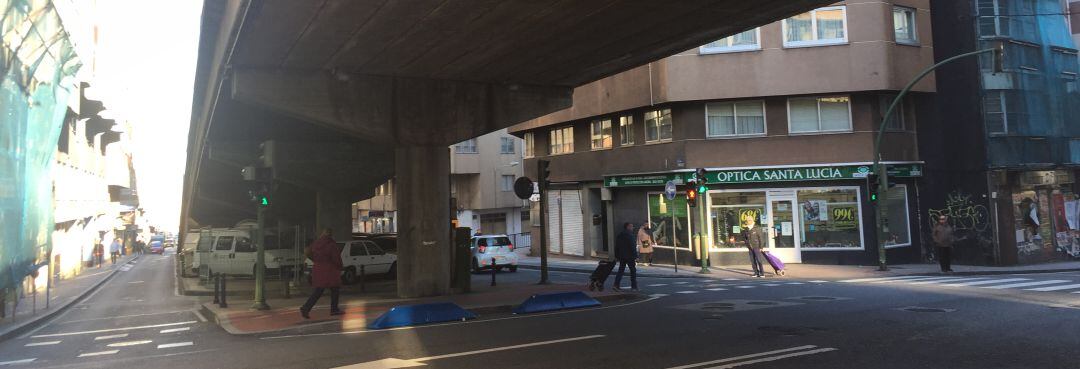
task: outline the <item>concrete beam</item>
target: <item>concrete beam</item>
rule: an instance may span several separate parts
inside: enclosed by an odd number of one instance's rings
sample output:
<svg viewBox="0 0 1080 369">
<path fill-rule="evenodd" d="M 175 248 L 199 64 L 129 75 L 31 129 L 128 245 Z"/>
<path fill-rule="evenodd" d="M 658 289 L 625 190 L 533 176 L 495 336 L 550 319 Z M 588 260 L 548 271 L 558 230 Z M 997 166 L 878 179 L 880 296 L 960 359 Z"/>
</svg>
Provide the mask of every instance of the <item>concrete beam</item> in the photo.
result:
<svg viewBox="0 0 1080 369">
<path fill-rule="evenodd" d="M 335 130 L 366 141 L 414 146 L 436 146 L 449 145 L 562 109 L 571 107 L 573 88 L 565 86 L 541 86 L 487 83 L 353 74 L 336 71 L 316 71 L 289 69 L 238 68 L 232 71 L 232 96 L 235 100 L 256 105 Z"/>
</svg>

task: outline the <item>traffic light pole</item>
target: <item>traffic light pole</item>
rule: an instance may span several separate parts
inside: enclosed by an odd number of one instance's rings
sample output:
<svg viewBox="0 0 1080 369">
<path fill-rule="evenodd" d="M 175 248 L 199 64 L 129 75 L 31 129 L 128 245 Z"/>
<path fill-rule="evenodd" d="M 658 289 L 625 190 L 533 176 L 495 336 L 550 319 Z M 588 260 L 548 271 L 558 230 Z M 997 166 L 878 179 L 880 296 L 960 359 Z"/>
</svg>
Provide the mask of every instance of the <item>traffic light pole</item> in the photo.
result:
<svg viewBox="0 0 1080 369">
<path fill-rule="evenodd" d="M 703 196 L 699 194 L 700 203 L 698 204 L 699 212 L 699 251 L 701 254 L 701 268 L 699 272 L 701 274 L 710 274 L 709 265 L 709 247 L 708 243 L 709 239 L 709 235 L 707 231 L 707 220 L 706 201 Z"/>
<path fill-rule="evenodd" d="M 886 259 L 885 241 L 888 233 L 887 207 L 888 193 L 888 179 L 887 168 L 882 162 L 881 145 L 886 127 L 893 113 L 904 97 L 920 81 L 939 67 L 963 58 L 980 55 L 986 53 L 994 53 L 994 73 L 1002 72 L 1003 66 L 1003 43 L 999 43 L 997 47 L 957 55 L 944 60 L 924 70 L 904 87 L 894 99 L 887 110 L 878 129 L 874 146 L 874 161 L 873 166 L 875 174 L 878 174 L 878 185 L 877 217 L 875 217 L 878 242 L 879 270 L 884 271 L 888 270 Z"/>
<path fill-rule="evenodd" d="M 547 208 L 547 167 L 549 162 L 544 160 L 538 160 L 537 164 L 538 174 L 537 176 L 540 199 L 539 203 L 540 229 L 540 279 L 539 284 L 543 285 L 550 284 L 548 273 L 548 239 L 547 229 L 548 225 Z"/>
<path fill-rule="evenodd" d="M 255 274 L 255 294 L 252 308 L 258 310 L 269 310 L 270 308 L 265 299 L 265 217 L 266 207 L 257 203 L 257 220 L 256 243 L 257 249 L 256 253 Z"/>
</svg>

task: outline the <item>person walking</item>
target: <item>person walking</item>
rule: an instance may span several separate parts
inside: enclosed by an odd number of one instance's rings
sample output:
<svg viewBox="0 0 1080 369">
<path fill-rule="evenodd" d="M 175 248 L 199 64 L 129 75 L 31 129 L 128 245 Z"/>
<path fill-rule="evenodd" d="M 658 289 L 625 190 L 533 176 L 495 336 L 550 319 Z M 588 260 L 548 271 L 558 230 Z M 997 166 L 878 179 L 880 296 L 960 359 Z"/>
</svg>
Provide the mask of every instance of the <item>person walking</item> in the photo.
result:
<svg viewBox="0 0 1080 369">
<path fill-rule="evenodd" d="M 121 245 L 118 239 L 114 238 L 110 246 L 110 255 L 111 263 L 115 265 L 120 254 Z"/>
<path fill-rule="evenodd" d="M 634 225 L 628 222 L 624 224 L 624 230 L 616 237 L 615 248 L 615 258 L 619 263 L 619 268 L 614 282 L 613 291 L 621 291 L 621 282 L 625 268 L 629 267 L 631 284 L 631 290 L 638 291 L 637 285 L 635 261 L 637 257 L 636 237 L 633 232 Z"/>
<path fill-rule="evenodd" d="M 104 247 L 100 240 L 96 240 L 92 253 L 92 258 L 91 265 L 95 264 L 99 268 L 103 266 L 103 261 Z"/>
<path fill-rule="evenodd" d="M 338 307 L 340 287 L 342 285 L 341 276 L 342 265 L 341 252 L 336 242 L 332 237 L 332 229 L 328 228 L 322 231 L 322 235 L 310 245 L 310 253 L 309 257 L 314 263 L 311 273 L 311 284 L 314 289 L 306 302 L 300 309 L 302 317 L 310 320 L 310 312 L 322 295 L 325 289 L 330 289 L 331 309 L 330 315 L 340 315 L 344 313 Z"/>
<path fill-rule="evenodd" d="M 951 268 L 951 253 L 955 239 L 954 230 L 948 222 L 948 217 L 939 215 L 938 222 L 934 227 L 932 231 L 932 238 L 937 250 L 941 271 L 944 273 L 950 273 L 954 271 Z"/>
<path fill-rule="evenodd" d="M 755 227 L 755 219 L 748 219 L 745 224 L 742 234 L 744 241 L 749 252 L 751 265 L 754 273 L 754 277 L 764 277 L 764 269 L 762 263 L 763 256 L 762 251 L 765 246 L 766 235 L 764 233 L 764 229 L 760 227 Z"/>
<path fill-rule="evenodd" d="M 638 232 L 637 237 L 637 243 L 639 246 L 639 253 L 645 266 L 651 266 L 654 251 L 653 247 L 654 244 L 648 222 L 645 222 Z"/>
</svg>

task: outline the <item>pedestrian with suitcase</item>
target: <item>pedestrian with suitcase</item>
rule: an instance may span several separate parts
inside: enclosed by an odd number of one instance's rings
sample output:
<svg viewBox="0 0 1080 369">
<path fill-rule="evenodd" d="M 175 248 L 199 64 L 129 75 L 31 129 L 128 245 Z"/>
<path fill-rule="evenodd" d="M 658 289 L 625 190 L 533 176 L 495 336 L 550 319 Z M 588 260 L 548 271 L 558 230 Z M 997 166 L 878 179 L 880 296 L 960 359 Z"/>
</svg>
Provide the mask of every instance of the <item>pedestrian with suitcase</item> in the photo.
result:
<svg viewBox="0 0 1080 369">
<path fill-rule="evenodd" d="M 592 273 L 590 277 L 589 290 L 592 291 L 596 290 L 603 291 L 606 280 L 610 275 L 613 270 L 616 263 L 615 261 L 607 260 L 601 260 L 596 268 Z"/>
<path fill-rule="evenodd" d="M 619 269 L 612 288 L 615 291 L 621 291 L 621 281 L 625 269 L 629 266 L 632 292 L 638 290 L 637 283 L 635 261 L 637 257 L 636 236 L 634 232 L 634 225 L 628 222 L 624 224 L 624 230 L 616 237 L 615 248 L 615 258 L 619 263 Z"/>
<path fill-rule="evenodd" d="M 764 277 L 764 269 L 761 260 L 763 258 L 762 251 L 765 246 L 766 236 L 762 227 L 755 227 L 755 219 L 746 219 L 742 235 L 750 256 L 750 261 L 753 271 L 755 277 Z"/>
<path fill-rule="evenodd" d="M 776 275 L 781 276 L 785 275 L 785 266 L 783 262 L 775 255 L 767 251 L 763 250 L 762 252 L 765 258 L 772 267 Z"/>
</svg>

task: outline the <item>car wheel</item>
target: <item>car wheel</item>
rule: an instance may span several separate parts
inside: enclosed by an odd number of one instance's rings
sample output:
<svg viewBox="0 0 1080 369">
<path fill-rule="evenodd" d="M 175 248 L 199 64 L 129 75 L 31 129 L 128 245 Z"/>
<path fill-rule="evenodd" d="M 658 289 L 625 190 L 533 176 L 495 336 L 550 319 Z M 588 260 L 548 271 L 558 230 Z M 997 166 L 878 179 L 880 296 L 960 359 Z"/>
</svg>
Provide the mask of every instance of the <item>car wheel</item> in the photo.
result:
<svg viewBox="0 0 1080 369">
<path fill-rule="evenodd" d="M 350 267 L 345 270 L 343 277 L 344 282 L 347 284 L 353 284 L 357 282 L 357 275 L 356 271 L 354 267 Z"/>
<path fill-rule="evenodd" d="M 513 265 L 509 267 L 509 271 L 512 273 L 513 273 L 517 272 L 517 266 L 515 265 Z"/>
</svg>

